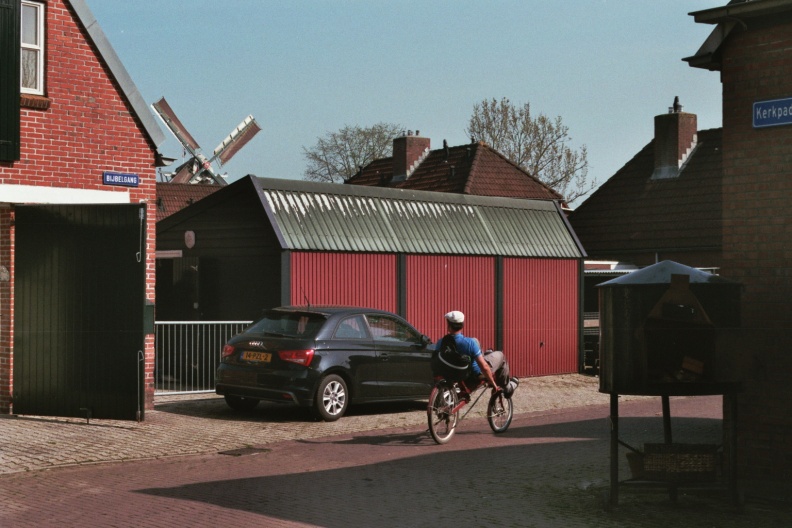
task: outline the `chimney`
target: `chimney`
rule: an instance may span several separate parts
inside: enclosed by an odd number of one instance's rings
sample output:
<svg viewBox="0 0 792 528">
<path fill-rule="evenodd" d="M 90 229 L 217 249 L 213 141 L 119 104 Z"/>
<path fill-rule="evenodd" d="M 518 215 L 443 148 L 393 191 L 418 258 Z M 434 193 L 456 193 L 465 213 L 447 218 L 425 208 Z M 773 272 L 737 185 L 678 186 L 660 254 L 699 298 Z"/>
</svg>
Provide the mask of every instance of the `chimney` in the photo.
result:
<svg viewBox="0 0 792 528">
<path fill-rule="evenodd" d="M 683 112 L 677 96 L 667 114 L 655 116 L 654 157 L 655 161 L 652 179 L 662 179 L 678 177 L 681 169 L 697 145 L 697 115 Z"/>
<path fill-rule="evenodd" d="M 416 129 L 415 136 L 411 130 L 404 136 L 393 139 L 393 175 L 392 182 L 403 181 L 409 178 L 414 171 L 425 158 L 428 154 L 430 149 L 430 139 L 421 137 Z"/>
</svg>

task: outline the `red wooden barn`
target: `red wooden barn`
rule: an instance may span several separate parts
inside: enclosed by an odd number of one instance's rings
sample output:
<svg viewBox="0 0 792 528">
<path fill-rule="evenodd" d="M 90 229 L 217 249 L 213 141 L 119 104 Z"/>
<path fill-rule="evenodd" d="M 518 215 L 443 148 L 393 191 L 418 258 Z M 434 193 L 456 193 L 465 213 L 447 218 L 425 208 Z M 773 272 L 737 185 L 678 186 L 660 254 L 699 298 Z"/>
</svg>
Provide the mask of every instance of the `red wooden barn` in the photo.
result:
<svg viewBox="0 0 792 528">
<path fill-rule="evenodd" d="M 249 175 L 157 223 L 157 249 L 159 255 L 157 280 L 158 320 L 217 320 L 254 319 L 261 309 L 284 304 L 327 303 L 376 307 L 401 314 L 434 340 L 444 332 L 443 314 L 453 309 L 467 313 L 466 335 L 478 337 L 484 347 L 504 349 L 517 376 L 532 376 L 578 372 L 581 316 L 579 303 L 581 269 L 584 252 L 556 202 L 256 178 Z"/>
</svg>

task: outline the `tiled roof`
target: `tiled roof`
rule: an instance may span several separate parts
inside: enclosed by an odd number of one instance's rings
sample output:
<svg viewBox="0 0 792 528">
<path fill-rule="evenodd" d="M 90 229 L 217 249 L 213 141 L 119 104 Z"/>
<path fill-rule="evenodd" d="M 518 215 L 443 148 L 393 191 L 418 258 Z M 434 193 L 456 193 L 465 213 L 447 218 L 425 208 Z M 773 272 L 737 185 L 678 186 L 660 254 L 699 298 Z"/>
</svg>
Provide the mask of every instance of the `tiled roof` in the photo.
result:
<svg viewBox="0 0 792 528">
<path fill-rule="evenodd" d="M 157 195 L 157 222 L 184 208 L 217 191 L 224 187 L 217 185 L 165 183 L 158 182 L 156 185 Z"/>
<path fill-rule="evenodd" d="M 654 167 L 654 141 L 651 142 L 575 210 L 570 215 L 569 220 L 587 253 L 593 257 L 614 252 L 649 251 L 676 249 L 710 249 L 719 250 L 722 246 L 722 129 L 698 131 L 698 144 L 678 176 L 674 178 L 651 180 Z"/>
<path fill-rule="evenodd" d="M 369 164 L 347 182 L 349 184 L 442 192 L 474 195 L 563 201 L 563 197 L 494 150 L 482 142 L 430 151 L 428 155 L 418 166 L 408 179 L 393 182 L 393 158 L 382 158 Z"/>
</svg>

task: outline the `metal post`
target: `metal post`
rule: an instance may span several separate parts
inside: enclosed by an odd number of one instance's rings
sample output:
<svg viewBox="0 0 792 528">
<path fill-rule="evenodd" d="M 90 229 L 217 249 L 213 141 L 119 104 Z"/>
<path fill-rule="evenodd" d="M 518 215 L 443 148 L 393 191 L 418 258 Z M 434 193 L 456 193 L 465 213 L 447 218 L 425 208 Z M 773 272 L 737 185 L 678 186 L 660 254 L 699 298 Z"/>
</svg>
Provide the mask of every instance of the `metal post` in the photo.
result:
<svg viewBox="0 0 792 528">
<path fill-rule="evenodd" d="M 736 451 L 736 440 L 737 400 L 736 393 L 732 392 L 726 392 L 724 396 L 729 410 L 729 414 L 727 428 L 728 441 L 727 468 L 727 474 L 729 493 L 732 499 L 740 510 L 742 507 L 742 499 L 737 484 Z"/>
<path fill-rule="evenodd" d="M 619 475 L 618 462 L 619 440 L 619 427 L 618 394 L 610 393 L 610 415 L 611 427 L 610 450 L 610 498 L 609 502 L 611 507 L 618 505 L 618 493 Z"/>
<path fill-rule="evenodd" d="M 668 395 L 661 395 L 662 403 L 663 420 L 664 434 L 664 442 L 668 444 L 672 443 L 671 417 L 670 416 L 670 403 Z"/>
<path fill-rule="evenodd" d="M 661 395 L 662 403 L 663 420 L 664 434 L 664 440 L 666 444 L 672 444 L 672 436 L 669 395 Z M 672 502 L 676 503 L 678 495 L 677 490 L 677 485 L 671 482 L 668 486 L 669 497 Z"/>
</svg>

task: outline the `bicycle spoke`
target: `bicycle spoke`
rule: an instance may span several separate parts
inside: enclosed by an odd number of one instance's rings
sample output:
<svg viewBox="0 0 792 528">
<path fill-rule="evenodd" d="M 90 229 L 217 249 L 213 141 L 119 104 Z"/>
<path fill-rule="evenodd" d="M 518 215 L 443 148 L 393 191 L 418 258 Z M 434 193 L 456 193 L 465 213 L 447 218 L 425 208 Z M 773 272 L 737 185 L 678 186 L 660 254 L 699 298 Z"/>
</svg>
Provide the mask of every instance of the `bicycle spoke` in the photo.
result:
<svg viewBox="0 0 792 528">
<path fill-rule="evenodd" d="M 441 383 L 436 386 L 431 392 L 427 409 L 427 415 L 430 434 L 437 443 L 442 444 L 447 442 L 453 435 L 457 420 L 457 415 L 450 412 L 456 406 L 456 395 L 451 388 L 446 385 Z"/>
<path fill-rule="evenodd" d="M 512 400 L 504 397 L 501 393 L 492 396 L 489 402 L 487 412 L 487 419 L 493 431 L 497 433 L 505 432 L 508 428 L 512 420 L 513 414 Z"/>
</svg>

